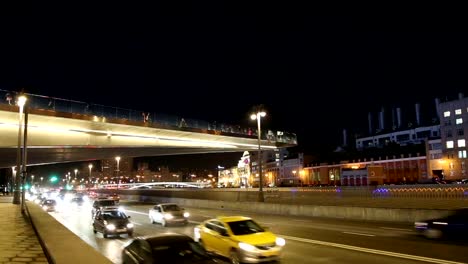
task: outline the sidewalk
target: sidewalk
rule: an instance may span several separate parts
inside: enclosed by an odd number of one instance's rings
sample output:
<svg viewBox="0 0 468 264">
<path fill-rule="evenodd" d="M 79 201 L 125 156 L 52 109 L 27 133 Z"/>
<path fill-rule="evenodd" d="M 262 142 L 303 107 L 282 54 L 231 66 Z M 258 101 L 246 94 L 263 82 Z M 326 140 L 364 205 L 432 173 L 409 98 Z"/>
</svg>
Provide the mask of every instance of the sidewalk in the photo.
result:
<svg viewBox="0 0 468 264">
<path fill-rule="evenodd" d="M 45 264 L 49 263 L 42 248 L 38 238 L 27 216 L 22 216 L 20 205 L 12 204 L 13 196 L 0 196 L 0 264 L 14 264 L 18 263 Z"/>
</svg>

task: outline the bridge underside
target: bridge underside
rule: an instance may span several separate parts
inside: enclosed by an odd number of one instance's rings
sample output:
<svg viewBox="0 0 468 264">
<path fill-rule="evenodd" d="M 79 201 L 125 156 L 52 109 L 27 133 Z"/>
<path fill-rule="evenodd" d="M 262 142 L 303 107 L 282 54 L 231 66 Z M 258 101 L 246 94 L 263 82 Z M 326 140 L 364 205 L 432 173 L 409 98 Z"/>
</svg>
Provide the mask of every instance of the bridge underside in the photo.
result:
<svg viewBox="0 0 468 264">
<path fill-rule="evenodd" d="M 36 165 L 68 162 L 85 161 L 116 158 L 116 156 L 129 157 L 156 156 L 178 155 L 189 154 L 220 153 L 220 149 L 194 148 L 170 148 L 166 147 L 162 148 L 148 147 L 142 147 L 138 148 L 134 147 L 127 147 L 89 148 L 27 148 L 27 165 Z M 4 168 L 16 166 L 17 149 L 11 148 L 0 148 L 0 168 Z M 243 152 L 238 149 L 235 150 L 229 149 L 221 152 Z"/>
</svg>

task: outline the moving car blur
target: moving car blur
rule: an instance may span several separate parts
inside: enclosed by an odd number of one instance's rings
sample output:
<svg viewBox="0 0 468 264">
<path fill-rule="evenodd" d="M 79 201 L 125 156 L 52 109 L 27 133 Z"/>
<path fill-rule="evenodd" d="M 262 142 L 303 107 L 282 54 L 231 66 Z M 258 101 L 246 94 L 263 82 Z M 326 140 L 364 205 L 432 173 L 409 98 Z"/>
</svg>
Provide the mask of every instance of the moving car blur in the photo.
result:
<svg viewBox="0 0 468 264">
<path fill-rule="evenodd" d="M 240 263 L 255 263 L 280 260 L 282 248 L 285 244 L 285 240 L 280 238 L 257 223 L 252 218 L 241 216 L 224 216 L 213 219 L 206 220 L 194 228 L 194 240 L 200 243 L 208 252 L 212 252 L 216 254 L 230 259 L 231 263 L 235 264 Z"/>
<path fill-rule="evenodd" d="M 97 199 L 99 200 L 95 200 L 92 205 L 91 214 L 92 218 L 94 218 L 97 212 L 103 209 L 119 209 L 118 204 L 115 200 L 109 199 Z"/>
<path fill-rule="evenodd" d="M 122 261 L 124 264 L 137 263 L 155 263 L 170 263 L 174 264 L 191 263 L 207 263 L 205 264 L 217 263 L 216 259 L 211 256 L 197 243 L 189 236 L 183 234 L 173 233 L 161 233 L 161 234 L 138 237 L 132 240 L 125 245 L 122 251 Z"/>
<path fill-rule="evenodd" d="M 167 226 L 167 225 L 176 223 L 187 225 L 188 221 L 189 213 L 184 211 L 185 210 L 174 203 L 164 203 L 162 204 L 156 204 L 153 208 L 149 209 L 149 214 L 148 212 L 149 218 L 151 223 L 159 223 L 163 226 Z"/>
<path fill-rule="evenodd" d="M 95 217 L 93 220 L 93 232 L 95 233 L 99 232 L 102 233 L 104 238 L 106 238 L 110 235 L 114 235 L 127 234 L 129 237 L 133 235 L 134 228 L 134 224 L 129 221 L 130 216 L 127 216 L 123 211 L 116 209 L 102 209 L 97 212 Z"/>
<path fill-rule="evenodd" d="M 41 204 L 40 204 L 43 209 L 48 212 L 55 212 L 57 209 L 57 204 L 56 200 L 52 199 L 46 199 L 44 200 L 43 200 Z"/>
<path fill-rule="evenodd" d="M 443 218 L 424 220 L 426 221 L 419 221 L 415 222 L 415 230 L 427 238 L 431 239 L 454 238 L 465 238 L 465 240 L 468 235 L 468 208 L 461 208 L 453 211 L 453 213 Z"/>
</svg>

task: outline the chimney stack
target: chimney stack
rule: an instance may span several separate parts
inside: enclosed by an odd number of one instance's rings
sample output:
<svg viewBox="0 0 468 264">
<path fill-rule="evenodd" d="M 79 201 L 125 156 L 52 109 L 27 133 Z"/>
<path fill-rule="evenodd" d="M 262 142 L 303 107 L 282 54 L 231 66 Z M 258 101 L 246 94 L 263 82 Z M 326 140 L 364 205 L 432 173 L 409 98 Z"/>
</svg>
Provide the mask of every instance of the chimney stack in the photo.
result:
<svg viewBox="0 0 468 264">
<path fill-rule="evenodd" d="M 438 120 L 439 118 L 439 108 L 440 100 L 439 98 L 435 98 L 435 102 L 436 116 Z"/>
<path fill-rule="evenodd" d="M 372 135 L 373 134 L 372 123 L 372 115 L 370 111 L 368 114 L 368 129 L 369 135 Z"/>
<path fill-rule="evenodd" d="M 458 92 L 458 99 L 461 100 L 464 98 L 464 94 L 460 92 L 459 94 Z"/>
<path fill-rule="evenodd" d="M 419 126 L 420 126 L 420 104 L 418 103 L 415 104 L 416 118 L 416 125 Z"/>
<path fill-rule="evenodd" d="M 397 128 L 401 128 L 402 123 L 401 116 L 401 109 L 399 106 L 397 109 L 396 107 L 397 123 Z"/>
<path fill-rule="evenodd" d="M 382 107 L 379 117 L 379 127 L 382 132 L 385 128 L 384 121 L 384 107 Z"/>
</svg>

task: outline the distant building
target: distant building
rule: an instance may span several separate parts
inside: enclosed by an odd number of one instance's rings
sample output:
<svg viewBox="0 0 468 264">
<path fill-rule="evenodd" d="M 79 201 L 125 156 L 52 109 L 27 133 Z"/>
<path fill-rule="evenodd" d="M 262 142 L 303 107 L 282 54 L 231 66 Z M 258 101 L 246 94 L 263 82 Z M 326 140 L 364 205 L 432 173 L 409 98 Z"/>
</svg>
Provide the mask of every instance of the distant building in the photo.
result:
<svg viewBox="0 0 468 264">
<path fill-rule="evenodd" d="M 439 104 L 439 117 L 441 121 L 441 137 L 442 157 L 439 159 L 434 159 L 437 163 L 433 162 L 432 164 L 439 164 L 432 169 L 433 176 L 442 176 L 443 179 L 448 180 L 454 180 L 463 179 L 468 177 L 466 168 L 467 164 L 467 152 L 468 130 L 468 98 L 463 96 L 460 92 L 457 100 L 448 101 Z"/>
</svg>

